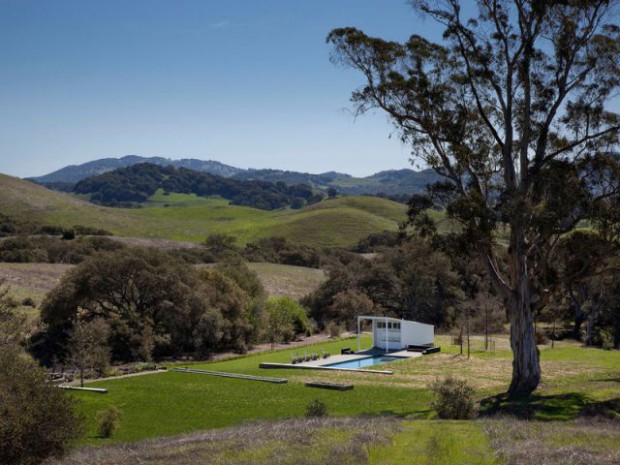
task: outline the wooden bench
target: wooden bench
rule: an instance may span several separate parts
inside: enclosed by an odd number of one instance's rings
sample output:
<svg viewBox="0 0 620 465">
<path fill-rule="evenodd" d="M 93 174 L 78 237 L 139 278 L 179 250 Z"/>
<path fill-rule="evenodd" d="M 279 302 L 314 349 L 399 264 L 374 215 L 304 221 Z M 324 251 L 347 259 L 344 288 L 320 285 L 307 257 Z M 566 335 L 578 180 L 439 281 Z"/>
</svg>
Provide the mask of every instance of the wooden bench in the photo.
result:
<svg viewBox="0 0 620 465">
<path fill-rule="evenodd" d="M 353 385 L 349 384 L 340 384 L 324 382 L 314 381 L 305 382 L 305 386 L 308 387 L 320 388 L 334 390 L 344 391 L 353 389 Z"/>
</svg>

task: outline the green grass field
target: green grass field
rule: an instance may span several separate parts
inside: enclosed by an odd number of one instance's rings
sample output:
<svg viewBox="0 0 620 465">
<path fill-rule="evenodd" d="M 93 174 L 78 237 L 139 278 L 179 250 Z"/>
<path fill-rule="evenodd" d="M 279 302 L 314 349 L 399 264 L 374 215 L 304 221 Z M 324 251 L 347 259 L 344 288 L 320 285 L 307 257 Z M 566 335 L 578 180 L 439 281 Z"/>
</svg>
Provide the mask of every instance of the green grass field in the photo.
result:
<svg viewBox="0 0 620 465">
<path fill-rule="evenodd" d="M 154 196 L 143 208 L 123 209 L 96 206 L 74 196 L 52 191 L 26 181 L 0 174 L 0 187 L 4 195 L 0 199 L 0 213 L 20 222 L 68 227 L 79 225 L 105 229 L 119 236 L 169 239 L 178 241 L 201 242 L 210 234 L 219 233 L 230 234 L 237 237 L 240 245 L 261 238 L 272 236 L 282 236 L 301 244 L 328 246 L 350 246 L 371 233 L 397 229 L 399 223 L 405 219 L 406 206 L 388 200 L 372 197 L 346 197 L 325 201 L 300 210 L 289 209 L 270 211 L 228 205 L 227 201 L 217 198 L 199 198 L 194 195 L 174 194 L 166 196 L 161 193 Z"/>
<path fill-rule="evenodd" d="M 307 404 L 314 399 L 319 399 L 327 404 L 330 413 L 335 416 L 375 415 L 388 414 L 404 417 L 424 418 L 429 415 L 428 404 L 429 396 L 425 389 L 396 386 L 390 387 L 373 381 L 381 375 L 357 373 L 349 375 L 356 385 L 352 391 L 343 392 L 306 388 L 303 383 L 309 379 L 323 379 L 314 372 L 305 370 L 265 370 L 258 367 L 259 362 L 290 362 L 292 355 L 301 349 L 291 349 L 205 364 L 193 364 L 192 367 L 220 371 L 286 378 L 290 381 L 284 385 L 224 378 L 186 373 L 170 372 L 90 383 L 89 386 L 108 388 L 110 393 L 103 395 L 94 395 L 90 393 L 74 393 L 82 402 L 78 410 L 87 418 L 87 444 L 110 442 L 96 437 L 95 413 L 111 404 L 121 407 L 124 413 L 122 427 L 113 441 L 127 441 L 185 433 L 192 431 L 236 425 L 249 420 L 293 418 L 303 416 Z M 342 346 L 352 347 L 356 341 L 344 340 L 320 345 L 312 349 L 338 353 Z M 364 338 L 364 345 L 368 347 L 369 339 Z"/>
<path fill-rule="evenodd" d="M 506 337 L 497 338 L 495 353 L 484 351 L 482 337 L 472 338 L 471 359 L 459 354 L 459 347 L 450 345 L 450 336 L 438 336 L 435 342 L 443 347 L 442 353 L 411 360 L 393 362 L 379 367 L 394 370 L 393 375 L 295 370 L 264 370 L 257 367 L 261 361 L 289 363 L 291 355 L 308 351 L 339 353 L 341 347 L 357 348 L 357 339 L 338 340 L 309 347 L 285 349 L 209 363 L 194 363 L 192 367 L 220 371 L 286 378 L 289 383 L 283 385 L 173 372 L 94 382 L 88 385 L 110 389 L 108 394 L 72 393 L 82 401 L 78 408 L 87 420 L 87 435 L 80 450 L 66 464 L 128 464 L 151 457 L 158 463 L 274 463 L 274 457 L 282 457 L 278 463 L 293 464 L 304 456 L 307 463 L 436 464 L 523 465 L 542 462 L 554 465 L 577 463 L 617 464 L 620 457 L 620 352 L 586 348 L 570 342 L 557 342 L 555 348 L 540 346 L 543 381 L 538 391 L 527 400 L 510 403 L 501 396 L 509 384 L 511 360 Z M 429 382 L 448 374 L 467 379 L 476 389 L 477 400 L 482 401 L 479 419 L 471 421 L 438 421 L 430 407 Z M 97 438 L 94 415 L 111 404 L 121 407 L 123 414 L 120 428 L 113 439 Z M 303 420 L 306 405 L 316 398 L 327 404 L 331 423 Z M 306 388 L 303 383 L 309 380 L 351 383 L 355 389 L 343 392 Z M 163 438 L 129 447 L 115 443 L 139 441 L 150 438 Z M 345 450 L 349 461 L 329 461 Z M 196 436 L 173 436 L 196 431 L 210 431 Z M 362 349 L 371 345 L 370 337 L 362 337 Z M 334 426 L 356 421 L 346 428 Z"/>
<path fill-rule="evenodd" d="M 234 425 L 249 420 L 301 417 L 308 402 L 316 397 L 326 403 L 332 416 L 388 414 L 407 419 L 432 418 L 428 383 L 449 374 L 467 379 L 476 389 L 477 397 L 489 402 L 506 390 L 510 379 L 510 358 L 502 351 L 482 356 L 474 350 L 471 359 L 453 353 L 459 348 L 448 346 L 449 338 L 440 336 L 437 341 L 445 348 L 443 353 L 417 359 L 390 363 L 380 367 L 394 370 L 394 375 L 296 370 L 265 370 L 258 367 L 260 362 L 289 363 L 292 355 L 305 350 L 294 348 L 210 363 L 192 364 L 193 367 L 219 371 L 286 378 L 289 384 L 281 385 L 174 372 L 95 382 L 93 386 L 109 388 L 110 392 L 106 395 L 75 393 L 82 401 L 80 410 L 88 420 L 88 443 L 107 442 L 95 437 L 94 414 L 111 403 L 124 409 L 123 426 L 114 441 L 134 440 Z M 614 414 L 614 404 L 620 397 L 620 353 L 580 347 L 570 343 L 559 343 L 556 348 L 541 347 L 543 382 L 540 388 L 527 404 L 529 418 L 543 420 L 570 420 L 576 418 L 582 411 L 608 405 L 607 414 Z M 355 389 L 343 392 L 308 389 L 302 384 L 310 379 L 354 384 Z M 356 348 L 357 340 L 351 339 L 327 343 L 307 348 L 308 352 L 324 350 L 335 354 L 344 346 Z M 488 405 L 483 402 L 482 413 L 496 412 L 517 413 L 525 404 Z M 370 338 L 364 337 L 362 348 L 369 347 Z"/>
</svg>

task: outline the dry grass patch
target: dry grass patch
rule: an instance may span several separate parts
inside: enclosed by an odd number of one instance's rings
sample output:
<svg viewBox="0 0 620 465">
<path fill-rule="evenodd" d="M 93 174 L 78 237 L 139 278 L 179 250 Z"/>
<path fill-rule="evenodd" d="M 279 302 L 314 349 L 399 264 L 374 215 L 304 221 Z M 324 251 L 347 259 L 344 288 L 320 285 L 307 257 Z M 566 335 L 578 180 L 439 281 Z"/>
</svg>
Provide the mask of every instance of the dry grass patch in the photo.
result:
<svg viewBox="0 0 620 465">
<path fill-rule="evenodd" d="M 54 264 L 44 263 L 0 263 L 0 280 L 4 278 L 6 283 L 10 288 L 9 296 L 10 295 L 19 302 L 26 297 L 31 297 L 36 303 L 40 303 L 47 293 L 59 284 L 61 279 L 69 270 L 73 268 L 73 265 Z"/>
<path fill-rule="evenodd" d="M 425 386 L 436 379 L 450 376 L 467 379 L 475 389 L 493 389 L 505 386 L 510 379 L 512 367 L 512 363 L 509 359 L 497 358 L 493 359 L 473 357 L 467 360 L 467 356 L 443 354 L 436 354 L 413 360 L 398 369 L 397 378 L 420 387 Z"/>
<path fill-rule="evenodd" d="M 386 375 L 337 371 L 292 371 L 289 378 L 301 382 L 316 380 L 359 385 L 384 385 L 392 387 L 423 389 L 437 379 L 442 379 L 448 376 L 465 379 L 478 391 L 500 392 L 508 388 L 512 374 L 512 359 L 503 357 L 478 357 L 474 355 L 469 359 L 465 356 L 441 353 L 413 359 L 378 365 L 370 368 L 378 370 L 392 370 L 394 375 Z M 603 368 L 564 361 L 541 361 L 542 377 L 541 389 L 555 389 L 566 384 L 567 379 L 581 378 L 586 377 L 593 380 L 605 373 Z"/>
<path fill-rule="evenodd" d="M 277 297 L 289 297 L 297 300 L 314 291 L 326 280 L 326 275 L 323 270 L 297 266 L 284 265 L 268 263 L 248 263 L 248 267 L 257 274 L 260 281 L 268 294 Z"/>
<path fill-rule="evenodd" d="M 504 418 L 484 421 L 484 429 L 491 439 L 492 445 L 505 459 L 507 465 L 529 465 L 533 464 L 548 465 L 617 465 L 620 461 L 620 425 L 617 421 L 583 420 L 572 422 L 547 422 L 527 421 Z"/>
<path fill-rule="evenodd" d="M 388 418 L 323 418 L 319 419 L 299 419 L 276 422 L 261 422 L 189 435 L 151 440 L 101 448 L 81 448 L 63 460 L 53 462 L 49 465 L 132 465 L 139 463 L 186 465 L 217 464 L 270 464 L 342 465 L 367 463 L 371 446 L 386 443 L 398 430 L 399 424 L 396 420 Z"/>
</svg>

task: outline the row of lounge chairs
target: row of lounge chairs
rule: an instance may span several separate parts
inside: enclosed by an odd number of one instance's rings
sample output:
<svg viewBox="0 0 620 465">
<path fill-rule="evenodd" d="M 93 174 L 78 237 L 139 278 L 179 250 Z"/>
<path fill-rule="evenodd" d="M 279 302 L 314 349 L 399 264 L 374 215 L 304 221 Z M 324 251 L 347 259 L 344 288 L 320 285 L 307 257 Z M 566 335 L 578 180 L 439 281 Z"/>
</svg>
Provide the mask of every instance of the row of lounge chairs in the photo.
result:
<svg viewBox="0 0 620 465">
<path fill-rule="evenodd" d="M 320 358 L 327 358 L 331 355 L 329 353 L 322 350 L 320 354 L 318 354 L 315 352 L 307 353 L 305 350 L 303 356 L 298 353 L 291 355 L 291 363 L 294 364 L 300 363 L 317 360 Z"/>
</svg>

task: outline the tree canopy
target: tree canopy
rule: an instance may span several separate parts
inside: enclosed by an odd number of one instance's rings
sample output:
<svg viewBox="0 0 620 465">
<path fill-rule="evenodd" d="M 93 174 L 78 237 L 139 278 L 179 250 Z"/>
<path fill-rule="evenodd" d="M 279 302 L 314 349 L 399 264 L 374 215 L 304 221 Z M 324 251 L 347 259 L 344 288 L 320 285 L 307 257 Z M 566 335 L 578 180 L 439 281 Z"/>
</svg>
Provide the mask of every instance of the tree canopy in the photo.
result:
<svg viewBox="0 0 620 465">
<path fill-rule="evenodd" d="M 449 215 L 459 220 L 470 246 L 486 259 L 491 277 L 507 307 L 511 326 L 511 344 L 514 355 L 512 381 L 508 393 L 514 397 L 531 393 L 540 382 L 540 365 L 534 338 L 532 312 L 549 301 L 555 290 L 541 281 L 559 238 L 579 225 L 583 218 L 598 221 L 613 217 L 620 188 L 620 162 L 617 150 L 620 128 L 620 116 L 609 109 L 609 102 L 620 85 L 620 29 L 617 24 L 618 2 L 608 0 L 566 1 L 510 0 L 477 0 L 477 14 L 469 18 L 460 0 L 429 1 L 413 0 L 412 7 L 444 28 L 443 41 L 435 43 L 415 34 L 404 44 L 371 37 L 352 27 L 334 29 L 326 39 L 333 47 L 332 61 L 361 71 L 366 83 L 351 96 L 359 114 L 376 107 L 388 113 L 403 141 L 412 145 L 412 160 L 423 161 L 446 180 L 429 187 L 429 200 L 446 206 Z M 509 228 L 507 267 L 501 264 L 494 233 L 505 223 Z M 433 229 L 422 208 L 416 209 L 416 224 Z"/>
<path fill-rule="evenodd" d="M 57 287 L 49 293 L 42 305 L 41 317 L 46 327 L 36 340 L 32 350 L 42 358 L 56 356 L 61 359 L 65 356 L 65 345 L 78 322 L 102 319 L 110 326 L 109 339 L 113 358 L 118 360 L 149 359 L 154 356 L 188 353 L 208 353 L 219 348 L 232 348 L 242 351 L 256 337 L 258 316 L 261 310 L 260 302 L 253 302 L 263 296 L 260 284 L 240 268 L 241 264 L 199 271 L 164 252 L 155 249 L 133 248 L 129 254 L 123 250 L 101 253 L 87 259 L 68 273 Z M 237 281 L 243 282 L 243 288 Z"/>
<path fill-rule="evenodd" d="M 4 282 L 0 279 L 0 463 L 7 465 L 36 465 L 51 457 L 61 456 L 83 432 L 81 418 L 74 413 L 75 399 L 52 384 L 46 372 L 35 364 L 20 346 L 26 336 L 26 319 L 13 309 Z"/>
</svg>

